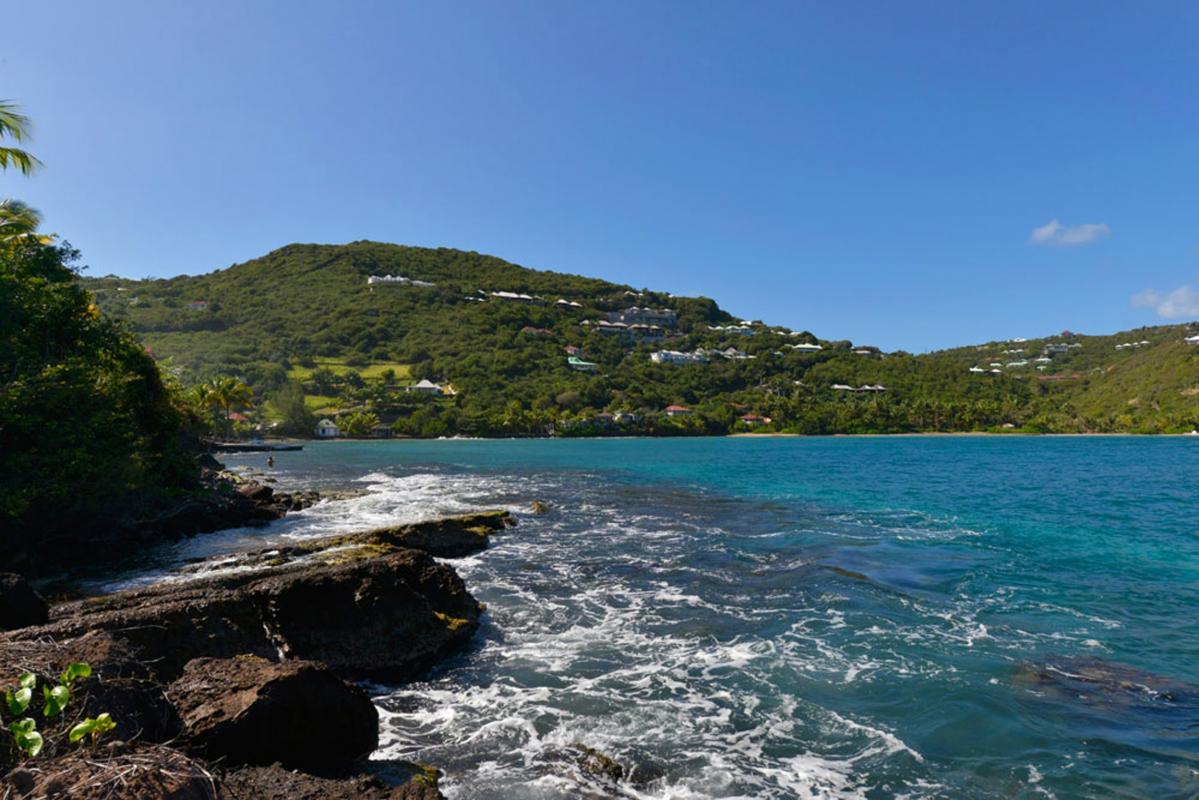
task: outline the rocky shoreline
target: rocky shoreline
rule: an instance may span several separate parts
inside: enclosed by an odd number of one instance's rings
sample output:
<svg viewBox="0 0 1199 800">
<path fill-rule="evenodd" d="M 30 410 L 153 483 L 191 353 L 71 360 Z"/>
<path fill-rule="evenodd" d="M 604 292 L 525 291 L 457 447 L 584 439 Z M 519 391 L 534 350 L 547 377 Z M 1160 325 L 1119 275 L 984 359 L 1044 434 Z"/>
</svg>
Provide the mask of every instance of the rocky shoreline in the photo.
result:
<svg viewBox="0 0 1199 800">
<path fill-rule="evenodd" d="M 325 498 L 315 491 L 279 492 L 267 483 L 226 471 L 221 463 L 207 453 L 198 457 L 198 480 L 190 490 L 170 495 L 145 497 L 133 504 L 123 500 L 106 509 L 95 509 L 87 516 L 55 529 L 40 529 L 37 536 L 11 536 L 12 546 L 0 553 L 0 570 L 19 573 L 32 580 L 54 576 L 76 567 L 107 567 L 119 563 L 124 555 L 190 536 L 232 528 L 264 526 L 290 512 L 305 508 Z"/>
<path fill-rule="evenodd" d="M 7 746 L 0 796 L 17 798 L 68 797 L 141 798 L 374 798 L 436 800 L 437 770 L 423 765 L 364 761 L 378 745 L 378 717 L 370 698 L 351 680 L 368 679 L 401 682 L 420 676 L 435 663 L 468 645 L 483 610 L 451 566 L 435 559 L 467 555 L 487 547 L 491 537 L 516 523 L 507 511 L 495 511 L 338 536 L 290 547 L 256 551 L 195 563 L 154 586 L 47 605 L 18 576 L 8 575 L 0 587 L 0 679 L 15 687 L 18 674 L 33 673 L 46 683 L 72 662 L 87 661 L 94 673 L 72 690 L 71 720 L 108 712 L 117 726 L 102 743 L 84 747 L 48 740 L 41 755 L 20 762 Z"/>
</svg>

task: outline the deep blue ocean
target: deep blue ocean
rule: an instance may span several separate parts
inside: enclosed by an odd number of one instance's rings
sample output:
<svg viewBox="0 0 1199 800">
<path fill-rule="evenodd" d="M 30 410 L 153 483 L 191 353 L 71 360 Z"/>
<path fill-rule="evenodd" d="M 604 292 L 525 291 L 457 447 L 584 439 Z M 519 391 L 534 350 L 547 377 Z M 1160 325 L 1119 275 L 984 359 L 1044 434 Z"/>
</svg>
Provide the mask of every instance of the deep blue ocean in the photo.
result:
<svg viewBox="0 0 1199 800">
<path fill-rule="evenodd" d="M 357 488 L 365 495 L 317 506 L 265 528 L 198 537 L 158 555 L 173 559 L 474 509 L 510 507 L 521 521 L 483 553 L 454 564 L 488 610 L 475 646 L 415 685 L 377 688 L 384 756 L 438 764 L 448 797 L 503 799 L 613 796 L 562 761 L 562 748 L 578 741 L 641 768 L 647 780 L 615 796 L 647 798 L 1199 798 L 1199 440 L 1182 437 L 978 437 L 640 439 L 341 442 L 308 444 L 302 452 L 277 454 L 273 475 L 282 487 Z M 228 457 L 232 467 L 265 471 L 265 454 Z M 528 513 L 535 498 L 553 507 L 544 517 Z"/>
</svg>

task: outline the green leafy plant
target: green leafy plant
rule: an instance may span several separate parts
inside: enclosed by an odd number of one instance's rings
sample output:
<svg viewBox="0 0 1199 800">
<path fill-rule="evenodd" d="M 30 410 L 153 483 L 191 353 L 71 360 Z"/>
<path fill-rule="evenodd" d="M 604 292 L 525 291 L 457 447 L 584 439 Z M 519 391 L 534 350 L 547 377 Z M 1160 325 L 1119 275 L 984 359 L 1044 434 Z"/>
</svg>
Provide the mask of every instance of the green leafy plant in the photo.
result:
<svg viewBox="0 0 1199 800">
<path fill-rule="evenodd" d="M 42 752 L 47 743 L 47 737 L 60 737 L 65 725 L 43 732 L 38 731 L 33 708 L 35 692 L 38 686 L 37 676 L 31 672 L 24 672 L 18 678 L 18 688 L 5 690 L 4 709 L 13 720 L 6 726 L 16 750 L 26 758 L 33 758 Z M 48 722 L 61 717 L 72 696 L 71 686 L 78 680 L 92 676 L 92 668 L 86 662 L 73 662 L 60 674 L 58 683 L 41 686 L 41 714 Z M 93 745 L 105 733 L 115 728 L 115 722 L 107 712 L 92 718 L 88 718 L 72 726 L 66 733 L 66 740 L 72 744 L 87 740 Z"/>
<path fill-rule="evenodd" d="M 44 738 L 36 729 L 36 721 L 32 718 L 26 717 L 12 723 L 9 727 L 15 744 L 27 757 L 32 758 L 37 756 L 41 751 L 44 745 Z"/>
<path fill-rule="evenodd" d="M 25 672 L 19 678 L 19 687 L 15 692 L 11 689 L 6 691 L 5 696 L 6 707 L 11 715 L 16 716 L 24 713 L 29 706 L 33 695 L 33 690 L 36 686 L 36 677 L 33 673 Z"/>
<path fill-rule="evenodd" d="M 73 744 L 79 742 L 89 736 L 93 744 L 105 733 L 114 729 L 116 725 L 109 713 L 103 713 L 94 718 L 88 718 L 72 727 L 69 732 L 68 737 L 69 742 Z"/>
</svg>

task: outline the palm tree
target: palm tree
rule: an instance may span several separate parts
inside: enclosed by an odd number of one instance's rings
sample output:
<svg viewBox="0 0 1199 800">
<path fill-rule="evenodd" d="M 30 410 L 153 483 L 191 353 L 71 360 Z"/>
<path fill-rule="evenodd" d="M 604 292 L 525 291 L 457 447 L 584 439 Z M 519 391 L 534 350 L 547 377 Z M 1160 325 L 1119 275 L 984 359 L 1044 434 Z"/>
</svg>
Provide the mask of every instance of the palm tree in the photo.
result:
<svg viewBox="0 0 1199 800">
<path fill-rule="evenodd" d="M 11 245 L 26 241 L 47 244 L 53 241 L 53 237 L 37 234 L 36 230 L 40 223 L 40 213 L 19 200 L 4 199 L 0 201 L 0 244 Z M 29 136 L 30 124 L 28 118 L 16 111 L 16 106 L 8 101 L 0 101 L 0 141 L 7 137 L 16 142 L 20 142 Z M 23 149 L 0 145 L 0 170 L 6 170 L 11 166 L 28 175 L 41 165 L 40 161 Z"/>
<path fill-rule="evenodd" d="M 0 139 L 7 137 L 18 143 L 28 137 L 30 130 L 30 120 L 16 111 L 16 105 L 10 101 L 0 101 Z M 27 151 L 16 147 L 0 146 L 0 169 L 7 169 L 11 166 L 17 168 L 24 174 L 29 175 L 42 163 Z"/>
<path fill-rule="evenodd" d="M 32 241 L 41 244 L 48 244 L 54 240 L 52 236 L 36 233 L 41 221 L 40 213 L 21 201 L 13 199 L 0 199 L 0 243 L 10 244 L 22 241 Z"/>
<path fill-rule="evenodd" d="M 226 438 L 231 438 L 232 432 L 232 422 L 229 418 L 229 414 L 234 408 L 248 407 L 252 405 L 253 392 L 245 382 L 233 376 L 220 376 L 209 380 L 207 387 L 207 401 L 210 406 L 218 408 L 223 412 L 222 416 Z"/>
</svg>

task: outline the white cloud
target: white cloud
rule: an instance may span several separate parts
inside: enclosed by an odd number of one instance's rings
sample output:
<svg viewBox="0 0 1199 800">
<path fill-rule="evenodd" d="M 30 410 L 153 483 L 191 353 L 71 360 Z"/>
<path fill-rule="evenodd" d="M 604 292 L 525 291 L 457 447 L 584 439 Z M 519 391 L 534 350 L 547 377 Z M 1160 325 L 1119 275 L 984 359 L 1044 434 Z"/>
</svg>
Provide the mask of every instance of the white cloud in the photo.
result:
<svg viewBox="0 0 1199 800">
<path fill-rule="evenodd" d="M 1191 318 L 1199 318 L 1199 293 L 1188 286 L 1182 286 L 1166 294 L 1153 290 L 1147 290 L 1131 297 L 1132 306 L 1146 308 L 1152 308 L 1160 317 L 1168 319 Z"/>
<path fill-rule="evenodd" d="M 1033 229 L 1030 238 L 1031 244 L 1051 246 L 1080 246 L 1092 243 L 1111 234 L 1109 225 L 1101 223 L 1087 223 L 1074 226 L 1065 226 L 1056 218 L 1045 224 Z"/>
</svg>

